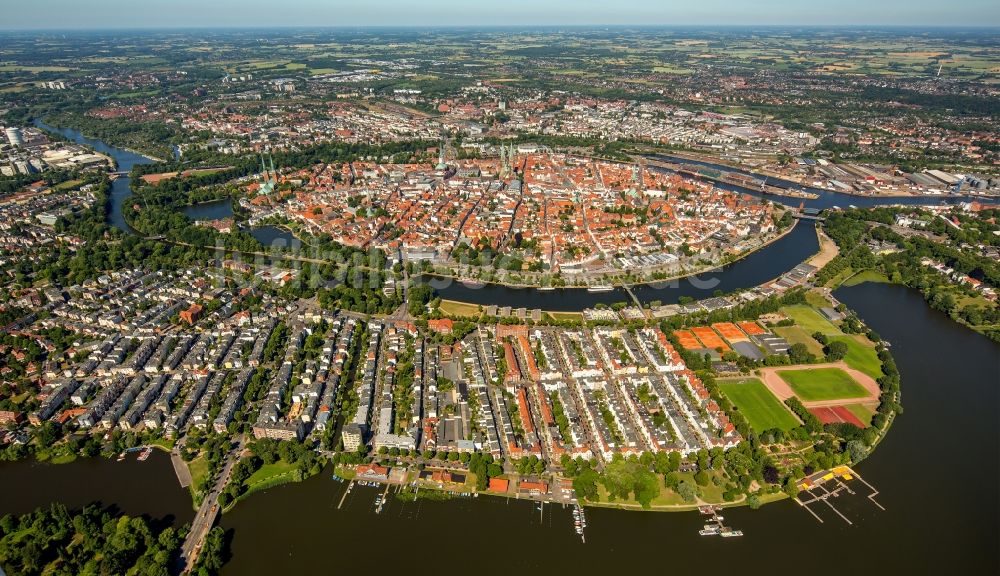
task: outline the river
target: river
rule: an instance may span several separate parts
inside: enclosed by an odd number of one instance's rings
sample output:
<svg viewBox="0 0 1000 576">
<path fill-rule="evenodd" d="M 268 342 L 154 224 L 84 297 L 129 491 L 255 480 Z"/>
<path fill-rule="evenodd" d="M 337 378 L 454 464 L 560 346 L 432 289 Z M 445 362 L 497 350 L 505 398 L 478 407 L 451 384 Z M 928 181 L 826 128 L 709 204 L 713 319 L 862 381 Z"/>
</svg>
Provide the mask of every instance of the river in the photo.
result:
<svg viewBox="0 0 1000 576">
<path fill-rule="evenodd" d="M 135 165 L 150 164 L 156 161 L 134 152 L 110 146 L 99 140 L 86 137 L 78 131 L 70 128 L 59 128 L 51 126 L 36 118 L 32 123 L 38 128 L 58 134 L 67 139 L 80 144 L 88 145 L 100 153 L 109 156 L 115 161 L 118 171 L 126 173 L 130 172 Z M 126 232 L 134 232 L 125 220 L 122 211 L 123 203 L 132 193 L 130 186 L 130 178 L 126 175 L 118 177 L 112 184 L 110 195 L 110 204 L 107 216 L 109 223 Z"/>
<path fill-rule="evenodd" d="M 810 221 L 800 221 L 791 232 L 767 246 L 729 265 L 677 280 L 633 286 L 632 291 L 644 305 L 657 300 L 664 304 L 676 303 L 683 296 L 698 300 L 711 297 L 714 291 L 721 290 L 727 293 L 757 286 L 780 276 L 817 252 L 819 245 L 814 223 Z M 528 288 L 513 288 L 496 284 L 477 284 L 442 278 L 425 277 L 442 298 L 476 304 L 534 308 L 552 311 L 578 311 L 598 303 L 633 302 L 625 290 L 621 288 L 606 292 L 592 292 L 579 288 L 561 288 L 545 291 Z"/>
<path fill-rule="evenodd" d="M 347 571 L 389 565 L 381 550 L 419 552 L 394 561 L 400 568 L 418 572 L 464 569 L 493 575 L 521 570 L 587 574 L 623 570 L 701 572 L 705 570 L 754 574 L 783 570 L 842 576 L 845 572 L 982 574 L 998 572 L 1000 529 L 1000 346 L 929 308 L 917 292 L 892 284 L 866 284 L 838 290 L 836 295 L 890 342 L 901 374 L 904 410 L 874 454 L 856 469 L 881 491 L 882 512 L 861 498 L 842 498 L 836 504 L 855 522 L 851 526 L 828 513 L 823 525 L 790 501 L 773 503 L 755 512 L 744 508 L 725 511 L 727 523 L 746 532 L 742 539 L 703 538 L 696 535 L 702 521 L 697 514 L 638 513 L 603 509 L 588 509 L 587 544 L 582 544 L 573 532 L 568 509 L 546 506 L 541 515 L 533 503 L 487 497 L 439 502 L 389 503 L 381 515 L 372 513 L 375 490 L 360 488 L 337 510 L 342 485 L 330 480 L 328 471 L 303 482 L 257 493 L 223 517 L 222 524 L 232 535 L 233 556 L 223 572 L 230 575 L 326 572 L 334 565 Z M 179 487 L 166 455 L 155 454 L 147 463 L 81 460 L 61 466 L 22 462 L 0 464 L 0 514 L 21 512 L 56 500 L 76 507 L 92 501 L 171 522 L 186 522 L 192 514 L 187 492 Z M 749 287 L 758 268 L 774 265 L 777 270 L 801 257 L 781 258 L 785 251 L 798 249 L 799 242 L 779 242 L 755 255 L 759 260 L 722 290 Z M 127 169 L 123 150 L 111 150 L 122 169 Z M 510 305 L 536 306 L 522 298 L 510 300 Z M 803 226 L 794 233 L 813 236 L 811 227 Z M 604 298 L 615 295 L 578 292 L 582 295 Z M 843 202 L 864 205 L 860 197 Z M 773 278 L 772 269 L 758 272 Z"/>
<path fill-rule="evenodd" d="M 54 127 L 37 118 L 32 122 L 36 127 L 59 135 L 71 141 L 93 147 L 98 152 L 109 156 L 116 162 L 118 172 L 129 173 L 135 165 L 152 164 L 155 160 L 131 151 L 110 146 L 100 140 L 89 138 L 75 129 Z M 135 232 L 127 223 L 122 212 L 125 200 L 132 195 L 129 176 L 121 175 L 112 183 L 108 216 L 108 222 L 121 230 L 131 233 Z M 184 213 L 193 219 L 220 219 L 234 216 L 230 200 L 219 200 L 186 207 Z M 290 232 L 271 226 L 250 229 L 250 233 L 264 246 L 294 246 L 298 241 Z M 180 159 L 179 150 L 174 146 L 174 159 Z"/>
<path fill-rule="evenodd" d="M 221 524 L 233 533 L 233 557 L 223 574 L 310 573 L 333 564 L 350 571 L 370 564 L 380 549 L 416 552 L 400 562 L 461 567 L 485 574 L 521 572 L 563 574 L 703 572 L 758 574 L 788 570 L 841 576 L 845 571 L 866 574 L 995 574 L 1000 561 L 996 544 L 999 538 L 998 459 L 1000 452 L 1000 346 L 928 308 L 919 293 L 896 285 L 866 284 L 837 291 L 836 296 L 860 314 L 870 326 L 891 341 L 901 375 L 905 413 L 898 417 L 880 447 L 856 469 L 882 492 L 877 499 L 887 510 L 882 512 L 862 497 L 840 497 L 836 504 L 855 524 L 849 525 L 828 512 L 822 525 L 791 501 L 772 503 L 756 511 L 743 508 L 725 510 L 726 523 L 745 531 L 745 538 L 724 540 L 697 536 L 703 519 L 696 513 L 645 513 L 589 508 L 585 545 L 574 534 L 569 510 L 547 505 L 541 515 L 533 503 L 489 497 L 417 503 L 392 502 L 377 516 L 371 509 L 376 490 L 360 488 L 337 510 L 342 486 L 323 475 L 254 496 L 225 516 Z"/>
<path fill-rule="evenodd" d="M 332 481 L 328 470 L 303 482 L 256 493 L 222 518 L 222 526 L 232 534 L 232 557 L 222 573 L 229 575 L 324 573 L 334 566 L 350 572 L 385 563 L 381 550 L 417 552 L 395 561 L 417 573 L 459 567 L 490 575 L 519 571 L 592 574 L 613 571 L 668 571 L 689 574 L 705 570 L 759 574 L 784 567 L 812 574 L 841 576 L 845 570 L 865 574 L 995 574 L 1000 562 L 996 544 L 1000 535 L 998 484 L 1000 445 L 1000 346 L 928 308 L 917 291 L 889 284 L 866 284 L 837 291 L 836 295 L 890 342 L 902 377 L 904 413 L 898 417 L 880 447 L 856 469 L 881 491 L 882 512 L 862 497 L 841 496 L 835 504 L 854 522 L 852 526 L 820 508 L 823 525 L 790 501 L 772 503 L 757 511 L 741 508 L 725 510 L 726 523 L 747 533 L 741 540 L 698 537 L 702 518 L 696 513 L 640 513 L 590 507 L 585 545 L 573 532 L 569 510 L 547 505 L 540 514 L 535 503 L 490 497 L 404 503 L 392 499 L 379 516 L 372 511 L 376 489 L 357 487 L 338 510 L 344 485 Z M 177 483 L 166 455 L 156 454 L 146 463 L 83 459 L 61 467 L 24 462 L 0 464 L 0 513 L 20 512 L 58 499 L 74 507 L 95 499 L 129 513 L 183 521 L 190 518 L 190 501 Z"/>
<path fill-rule="evenodd" d="M 80 458 L 68 464 L 52 464 L 30 461 L 0 462 L 0 516 L 7 513 L 22 514 L 57 501 L 75 509 L 93 503 L 101 503 L 129 515 L 142 515 L 177 526 L 192 520 L 194 516 L 190 493 L 179 485 L 168 454 L 155 450 L 145 462 L 138 462 L 136 453 L 130 454 L 123 462 L 102 458 Z"/>
</svg>

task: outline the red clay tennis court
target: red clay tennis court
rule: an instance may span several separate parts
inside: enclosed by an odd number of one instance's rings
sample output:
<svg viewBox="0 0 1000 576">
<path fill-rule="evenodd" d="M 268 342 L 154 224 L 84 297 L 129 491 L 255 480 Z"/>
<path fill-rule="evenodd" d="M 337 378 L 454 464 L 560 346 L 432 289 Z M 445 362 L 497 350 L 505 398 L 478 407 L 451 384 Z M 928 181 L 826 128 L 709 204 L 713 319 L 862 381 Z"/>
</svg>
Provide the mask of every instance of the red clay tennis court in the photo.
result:
<svg viewBox="0 0 1000 576">
<path fill-rule="evenodd" d="M 847 423 L 854 425 L 859 428 L 864 428 L 865 426 L 859 419 L 844 406 L 834 406 L 830 407 L 809 408 L 808 411 L 818 418 L 822 424 L 828 424 Z"/>
<path fill-rule="evenodd" d="M 711 324 L 712 326 L 726 341 L 733 342 L 745 341 L 749 339 L 736 324 L 729 322 Z"/>
<path fill-rule="evenodd" d="M 739 322 L 739 326 L 747 335 L 751 336 L 758 335 L 766 333 L 766 332 L 760 325 L 755 322 Z"/>
<path fill-rule="evenodd" d="M 724 350 L 729 350 L 729 346 L 710 327 L 706 326 L 694 327 L 691 330 L 704 345 L 707 348 L 714 349 L 721 348 Z"/>
<path fill-rule="evenodd" d="M 682 347 L 688 350 L 696 349 L 704 347 L 690 331 L 682 330 L 678 330 L 673 333 Z"/>
</svg>

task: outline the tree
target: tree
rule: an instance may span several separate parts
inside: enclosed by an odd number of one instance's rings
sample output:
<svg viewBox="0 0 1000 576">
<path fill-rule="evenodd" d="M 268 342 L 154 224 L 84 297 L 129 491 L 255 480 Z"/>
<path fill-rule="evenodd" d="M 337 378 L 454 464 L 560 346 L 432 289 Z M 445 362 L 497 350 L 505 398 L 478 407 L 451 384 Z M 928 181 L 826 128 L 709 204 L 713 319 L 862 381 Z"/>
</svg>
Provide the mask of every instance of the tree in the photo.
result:
<svg viewBox="0 0 1000 576">
<path fill-rule="evenodd" d="M 677 485 L 677 492 L 686 503 L 694 503 L 697 498 L 697 489 L 694 485 L 684 479 Z"/>
<path fill-rule="evenodd" d="M 859 440 L 849 440 L 846 445 L 846 451 L 849 455 L 852 463 L 857 463 L 864 459 L 867 454 L 868 450 L 865 444 Z"/>
<path fill-rule="evenodd" d="M 801 343 L 796 343 L 791 345 L 788 351 L 788 355 L 792 363 L 795 364 L 811 363 L 816 358 L 808 350 L 805 344 Z"/>
<path fill-rule="evenodd" d="M 849 346 L 843 341 L 836 340 L 828 343 L 824 349 L 827 361 L 834 362 L 843 359 L 849 353 Z"/>
<path fill-rule="evenodd" d="M 762 470 L 762 476 L 765 482 L 772 484 L 777 484 L 779 481 L 779 472 L 773 465 L 767 464 Z"/>
<path fill-rule="evenodd" d="M 796 498 L 799 492 L 798 484 L 795 479 L 790 477 L 786 481 L 783 490 L 790 498 Z"/>
<path fill-rule="evenodd" d="M 591 469 L 588 468 L 584 470 L 573 479 L 573 487 L 575 492 L 578 497 L 588 501 L 595 502 L 599 501 L 599 494 L 597 484 L 599 478 L 597 473 Z"/>
</svg>

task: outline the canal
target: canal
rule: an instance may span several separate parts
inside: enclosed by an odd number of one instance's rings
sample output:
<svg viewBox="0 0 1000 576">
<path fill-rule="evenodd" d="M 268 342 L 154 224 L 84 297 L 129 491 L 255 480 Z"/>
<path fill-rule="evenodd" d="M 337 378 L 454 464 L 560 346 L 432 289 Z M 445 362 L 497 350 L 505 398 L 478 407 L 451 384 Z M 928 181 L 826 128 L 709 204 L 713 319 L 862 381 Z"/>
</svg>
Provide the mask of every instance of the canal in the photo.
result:
<svg viewBox="0 0 1000 576">
<path fill-rule="evenodd" d="M 683 296 L 701 299 L 711 296 L 717 289 L 726 292 L 755 287 L 784 273 L 818 250 L 818 243 L 812 223 L 801 222 L 792 233 L 743 259 L 720 269 L 675 281 L 634 287 L 633 292 L 643 304 L 658 301 L 665 304 L 677 302 Z M 632 302 L 627 293 L 620 288 L 605 292 L 591 292 L 577 288 L 549 290 L 521 289 L 492 284 L 478 284 L 426 277 L 442 298 L 477 304 L 532 308 L 555 311 L 578 311 L 601 303 Z M 806 187 L 820 195 L 819 200 L 806 200 L 806 206 L 819 208 L 897 204 L 950 204 L 971 199 L 963 196 L 934 197 L 884 198 L 852 196 Z M 99 140 L 89 138 L 70 128 L 55 128 L 35 118 L 34 125 L 45 130 L 57 133 L 70 140 L 88 145 L 113 158 L 121 171 L 130 171 L 133 165 L 152 163 L 151 159 L 129 151 L 107 145 Z M 123 218 L 121 210 L 124 200 L 131 195 L 128 177 L 120 177 L 112 185 L 109 222 L 123 230 L 133 232 Z M 184 213 L 193 219 L 217 219 L 233 216 L 230 200 L 221 200 L 187 207 Z M 267 226 L 251 229 L 251 234 L 266 247 L 273 246 L 283 247 L 300 245 L 291 233 L 280 228 Z M 674 162 L 679 161 L 727 170 L 735 170 L 721 165 L 660 155 L 662 159 Z M 775 196 L 756 195 L 797 207 L 802 200 Z M 744 189 L 720 183 L 718 187 L 741 193 L 751 193 Z"/>
</svg>

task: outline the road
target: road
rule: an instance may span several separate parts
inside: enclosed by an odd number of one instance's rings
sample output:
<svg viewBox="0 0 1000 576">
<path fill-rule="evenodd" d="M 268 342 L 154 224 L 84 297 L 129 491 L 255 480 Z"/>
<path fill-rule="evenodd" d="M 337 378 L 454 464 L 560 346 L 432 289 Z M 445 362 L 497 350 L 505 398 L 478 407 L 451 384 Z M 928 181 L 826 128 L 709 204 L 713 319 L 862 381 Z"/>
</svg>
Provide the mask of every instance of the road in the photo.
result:
<svg viewBox="0 0 1000 576">
<path fill-rule="evenodd" d="M 228 482 L 232 469 L 243 450 L 247 439 L 241 435 L 237 440 L 237 444 L 228 454 L 212 488 L 205 496 L 195 518 L 192 522 L 191 529 L 181 548 L 181 553 L 178 561 L 180 573 L 186 573 L 193 569 L 205 538 L 213 526 L 219 514 L 218 501 L 219 496 Z"/>
</svg>

